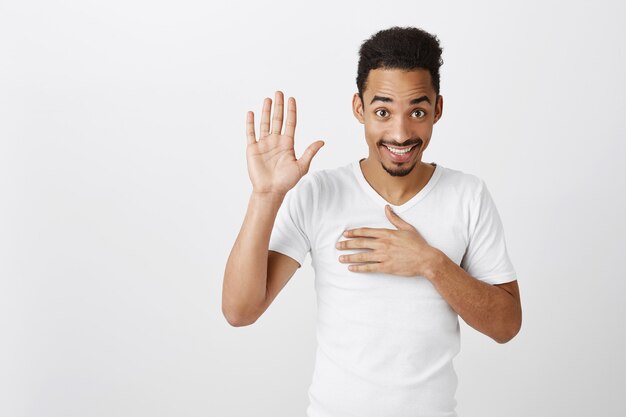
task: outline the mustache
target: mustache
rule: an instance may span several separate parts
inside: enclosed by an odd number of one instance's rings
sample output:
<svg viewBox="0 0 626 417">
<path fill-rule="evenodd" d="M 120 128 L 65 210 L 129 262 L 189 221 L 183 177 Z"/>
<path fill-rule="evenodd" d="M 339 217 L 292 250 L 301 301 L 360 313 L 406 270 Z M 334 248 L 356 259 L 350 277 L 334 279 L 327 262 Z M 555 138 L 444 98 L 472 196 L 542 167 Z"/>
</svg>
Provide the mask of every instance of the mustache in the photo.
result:
<svg viewBox="0 0 626 417">
<path fill-rule="evenodd" d="M 420 137 L 416 139 L 412 139 L 408 140 L 401 144 L 399 142 L 395 141 L 389 141 L 382 139 L 381 139 L 377 142 L 377 146 L 386 145 L 388 145 L 398 147 L 403 147 L 416 145 L 420 145 L 424 142 L 423 141 Z"/>
</svg>

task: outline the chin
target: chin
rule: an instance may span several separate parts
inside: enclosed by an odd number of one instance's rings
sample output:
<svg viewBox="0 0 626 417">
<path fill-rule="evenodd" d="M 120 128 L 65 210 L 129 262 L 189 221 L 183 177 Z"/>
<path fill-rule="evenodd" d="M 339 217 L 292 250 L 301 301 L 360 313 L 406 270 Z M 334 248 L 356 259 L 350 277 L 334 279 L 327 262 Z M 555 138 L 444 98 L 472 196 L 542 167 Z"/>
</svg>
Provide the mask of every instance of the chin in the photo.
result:
<svg viewBox="0 0 626 417">
<path fill-rule="evenodd" d="M 379 151 L 378 156 L 379 162 L 384 170 L 391 176 L 398 177 L 402 177 L 410 174 L 421 161 L 421 154 L 417 154 L 414 161 L 409 160 L 401 164 L 399 164 L 393 161 L 389 160 L 383 155 L 382 156 Z"/>
<path fill-rule="evenodd" d="M 375 150 L 375 154 L 382 167 L 390 176 L 399 177 L 407 176 L 415 169 L 416 165 L 420 163 L 423 150 L 423 140 L 420 139 L 409 151 L 399 155 L 388 149 L 385 145 L 376 143 L 374 149 L 370 148 L 370 151 Z"/>
<path fill-rule="evenodd" d="M 412 172 L 412 171 L 419 162 L 419 160 L 418 160 L 409 165 L 406 167 L 402 166 L 402 167 L 395 166 L 390 168 L 383 163 L 381 161 L 381 165 L 383 168 L 389 175 L 397 177 L 402 177 L 407 175 Z"/>
</svg>

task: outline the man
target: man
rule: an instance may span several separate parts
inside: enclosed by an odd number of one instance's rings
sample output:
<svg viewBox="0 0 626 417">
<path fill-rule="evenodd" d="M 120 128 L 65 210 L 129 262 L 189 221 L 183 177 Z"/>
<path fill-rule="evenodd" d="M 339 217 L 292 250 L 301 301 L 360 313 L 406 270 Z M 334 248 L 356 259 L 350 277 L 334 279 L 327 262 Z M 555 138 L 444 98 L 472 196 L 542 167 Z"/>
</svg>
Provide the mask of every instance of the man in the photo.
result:
<svg viewBox="0 0 626 417">
<path fill-rule="evenodd" d="M 361 45 L 357 81 L 358 92 L 352 100 L 354 116 L 363 124 L 369 151 L 368 157 L 338 168 L 308 173 L 312 158 L 324 144 L 322 140 L 311 144 L 298 161 L 295 156 L 296 99 L 288 99 L 287 117 L 283 134 L 283 93 L 276 91 L 272 124 L 270 129 L 270 98 L 265 98 L 260 125 L 260 138 L 256 138 L 253 112 L 247 114 L 247 163 L 253 189 L 246 216 L 225 268 L 222 312 L 233 326 L 251 325 L 261 316 L 310 252 L 315 275 L 318 306 L 318 346 L 307 414 L 311 417 L 376 416 L 455 416 L 457 378 L 451 362 L 459 350 L 459 315 L 472 327 L 503 344 L 518 334 L 521 324 L 521 306 L 515 273 L 507 252 L 501 220 L 484 181 L 473 175 L 420 160 L 431 139 L 433 126 L 442 116 L 443 98 L 438 89 L 442 50 L 436 37 L 416 28 L 393 27 L 375 34 Z"/>
</svg>

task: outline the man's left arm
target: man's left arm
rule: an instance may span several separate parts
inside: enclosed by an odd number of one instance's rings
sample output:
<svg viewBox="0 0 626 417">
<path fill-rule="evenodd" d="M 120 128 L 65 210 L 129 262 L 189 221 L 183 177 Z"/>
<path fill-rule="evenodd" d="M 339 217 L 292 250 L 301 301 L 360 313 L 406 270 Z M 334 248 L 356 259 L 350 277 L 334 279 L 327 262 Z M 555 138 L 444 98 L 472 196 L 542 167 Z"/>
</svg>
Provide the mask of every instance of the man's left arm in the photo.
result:
<svg viewBox="0 0 626 417">
<path fill-rule="evenodd" d="M 512 339 L 521 329 L 522 313 L 519 290 L 517 280 L 501 284 L 492 285 L 475 278 L 470 275 L 441 251 L 433 248 L 435 252 L 434 256 L 430 257 L 430 267 L 426 268 L 425 276 L 456 313 L 470 326 L 500 343 L 505 343 Z"/>
<path fill-rule="evenodd" d="M 409 277 L 419 276 L 428 279 L 450 306 L 467 324 L 500 343 L 506 343 L 518 333 L 521 327 L 522 315 L 519 291 L 517 280 L 499 284 L 492 284 L 474 277 L 461 266 L 452 261 L 444 252 L 428 244 L 415 227 L 405 221 L 392 210 L 390 206 L 386 206 L 385 213 L 390 221 L 398 230 L 364 227 L 346 230 L 344 236 L 351 239 L 337 243 L 337 249 L 370 249 L 372 251 L 340 256 L 339 262 L 350 264 L 347 269 L 354 272 L 380 272 Z M 474 245 L 473 248 L 482 251 L 486 245 Z M 488 229 L 483 229 L 485 235 L 492 237 Z M 478 259 L 484 259 L 481 255 Z"/>
</svg>

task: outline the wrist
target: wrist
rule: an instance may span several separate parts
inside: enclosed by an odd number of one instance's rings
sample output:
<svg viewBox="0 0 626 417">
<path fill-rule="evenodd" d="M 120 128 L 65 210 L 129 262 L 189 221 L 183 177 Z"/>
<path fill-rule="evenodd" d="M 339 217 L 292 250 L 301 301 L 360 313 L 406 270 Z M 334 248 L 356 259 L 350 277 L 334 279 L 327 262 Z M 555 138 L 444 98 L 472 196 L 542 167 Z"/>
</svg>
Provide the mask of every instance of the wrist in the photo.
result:
<svg viewBox="0 0 626 417">
<path fill-rule="evenodd" d="M 251 194 L 251 198 L 261 200 L 277 200 L 281 201 L 285 198 L 286 194 L 286 193 L 282 192 L 266 191 L 258 191 L 253 189 L 252 193 Z"/>
<path fill-rule="evenodd" d="M 256 210 L 269 210 L 277 212 L 284 200 L 285 194 L 280 193 L 268 192 L 257 192 L 253 191 L 250 196 L 249 203 L 249 207 L 250 207 Z"/>
<path fill-rule="evenodd" d="M 443 251 L 433 247 L 430 255 L 426 264 L 425 272 L 424 277 L 428 279 L 430 282 L 435 283 L 442 274 L 441 273 L 446 266 L 446 262 L 450 260 Z"/>
</svg>

